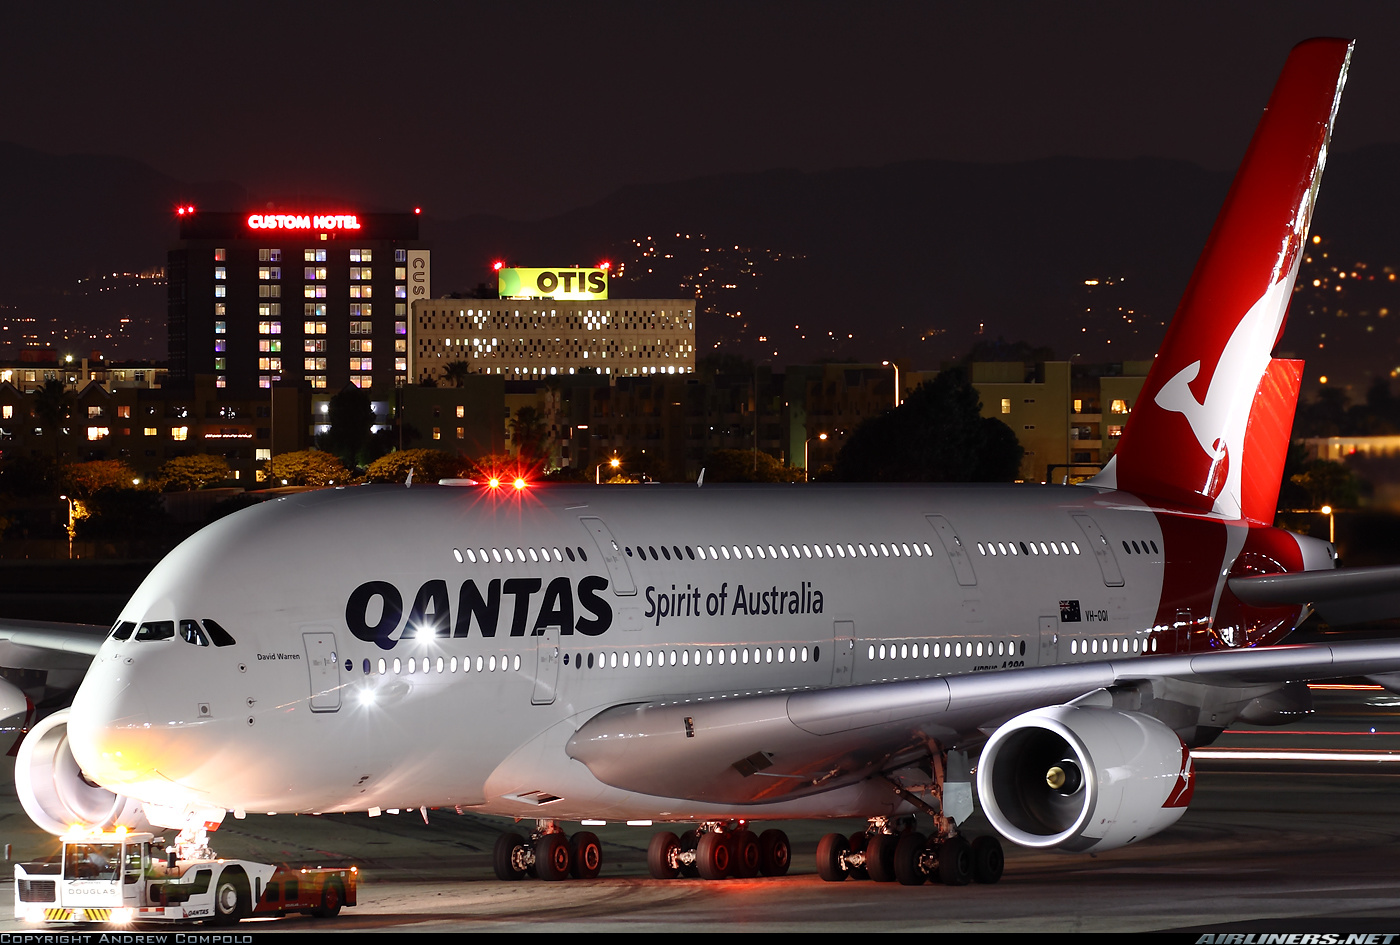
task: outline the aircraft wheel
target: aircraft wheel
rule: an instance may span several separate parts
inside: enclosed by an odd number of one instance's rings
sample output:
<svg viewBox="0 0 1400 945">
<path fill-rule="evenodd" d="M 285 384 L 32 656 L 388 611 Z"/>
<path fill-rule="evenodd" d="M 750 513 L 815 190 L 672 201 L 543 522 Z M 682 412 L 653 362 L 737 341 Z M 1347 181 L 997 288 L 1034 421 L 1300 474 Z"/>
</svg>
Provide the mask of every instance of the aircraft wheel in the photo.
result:
<svg viewBox="0 0 1400 945">
<path fill-rule="evenodd" d="M 973 840 L 971 847 L 972 859 L 972 873 L 974 881 L 978 883 L 991 884 L 999 881 L 1004 871 L 1004 854 L 999 838 L 993 835 L 982 835 Z"/>
<path fill-rule="evenodd" d="M 971 881 L 973 865 L 972 848 L 966 839 L 960 836 L 955 836 L 944 842 L 938 851 L 938 874 L 940 882 L 946 885 L 957 886 L 965 885 Z"/>
<path fill-rule="evenodd" d="M 679 837 L 682 852 L 693 852 L 697 850 L 699 835 L 693 830 L 687 830 Z M 693 864 L 681 864 L 680 869 L 681 876 L 694 879 L 700 875 L 697 865 Z"/>
<path fill-rule="evenodd" d="M 674 856 L 682 851 L 681 840 L 672 832 L 657 832 L 652 838 L 648 848 L 647 861 L 649 875 L 656 879 L 672 879 L 681 873 L 681 868 L 675 864 Z"/>
<path fill-rule="evenodd" d="M 896 878 L 894 871 L 894 853 L 900 837 L 890 834 L 877 834 L 870 838 L 866 848 L 866 868 L 871 879 L 877 882 L 894 882 Z"/>
<path fill-rule="evenodd" d="M 849 850 L 847 839 L 838 833 L 828 833 L 821 838 L 818 845 L 816 857 L 818 874 L 823 881 L 838 882 L 845 880 L 848 872 L 843 866 L 842 860 Z"/>
<path fill-rule="evenodd" d="M 722 879 L 731 872 L 732 864 L 731 849 L 728 836 L 715 831 L 710 831 L 700 836 L 696 848 L 696 865 L 700 877 L 707 880 L 717 880 Z"/>
<path fill-rule="evenodd" d="M 912 832 L 899 837 L 894 850 L 893 867 L 896 880 L 902 885 L 911 886 L 923 885 L 927 877 L 920 862 L 927 845 L 927 838 L 919 832 Z"/>
<path fill-rule="evenodd" d="M 593 833 L 585 831 L 574 834 L 570 839 L 570 860 L 569 871 L 574 878 L 585 879 L 593 879 L 598 877 L 601 871 L 602 860 L 600 840 Z"/>
<path fill-rule="evenodd" d="M 870 839 L 869 835 L 863 831 L 851 834 L 848 840 L 848 848 L 851 853 L 865 853 Z M 851 878 L 858 879 L 869 879 L 869 870 L 864 866 L 850 868 Z"/>
<path fill-rule="evenodd" d="M 752 831 L 745 829 L 732 836 L 732 850 L 731 865 L 732 875 L 739 878 L 751 878 L 759 874 L 761 863 L 761 852 L 758 838 Z"/>
<path fill-rule="evenodd" d="M 570 853 L 569 842 L 562 833 L 546 833 L 535 841 L 535 868 L 539 878 L 548 881 L 559 881 L 568 877 L 570 869 Z"/>
<path fill-rule="evenodd" d="M 496 840 L 493 851 L 493 869 L 498 879 L 505 881 L 519 880 L 526 875 L 526 871 L 518 867 L 515 856 L 516 851 L 526 845 L 525 839 L 519 834 L 512 832 L 503 832 Z"/>
<path fill-rule="evenodd" d="M 791 848 L 789 839 L 783 831 L 778 829 L 769 829 L 760 834 L 758 841 L 760 870 L 764 876 L 782 876 L 787 874 L 791 863 Z"/>
</svg>

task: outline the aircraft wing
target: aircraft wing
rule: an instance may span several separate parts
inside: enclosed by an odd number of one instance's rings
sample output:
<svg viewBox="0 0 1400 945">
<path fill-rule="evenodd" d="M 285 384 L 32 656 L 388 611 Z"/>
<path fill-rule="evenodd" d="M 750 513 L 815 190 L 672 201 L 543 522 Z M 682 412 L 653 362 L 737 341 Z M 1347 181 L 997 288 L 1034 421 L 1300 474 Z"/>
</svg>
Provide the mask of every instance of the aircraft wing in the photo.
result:
<svg viewBox="0 0 1400 945">
<path fill-rule="evenodd" d="M 58 671 L 85 671 L 111 629 L 103 626 L 0 618 L 0 665 L 7 668 Z"/>
<path fill-rule="evenodd" d="M 720 803 L 760 803 L 818 792 L 886 770 L 926 753 L 931 740 L 946 748 L 973 744 L 1008 719 L 1032 709 L 1071 701 L 1094 691 L 1148 681 L 1216 687 L 1241 704 L 1276 688 L 1279 682 L 1400 673 L 1400 640 L 1242 649 L 1199 654 L 1149 656 L 806 691 L 735 696 L 716 694 L 608 708 L 582 725 L 567 745 L 570 756 L 586 765 L 599 781 L 628 791 Z"/>
<path fill-rule="evenodd" d="M 1241 601 L 1256 606 L 1309 604 L 1331 624 L 1342 625 L 1400 617 L 1400 565 L 1311 571 L 1229 579 L 1230 589 Z"/>
</svg>

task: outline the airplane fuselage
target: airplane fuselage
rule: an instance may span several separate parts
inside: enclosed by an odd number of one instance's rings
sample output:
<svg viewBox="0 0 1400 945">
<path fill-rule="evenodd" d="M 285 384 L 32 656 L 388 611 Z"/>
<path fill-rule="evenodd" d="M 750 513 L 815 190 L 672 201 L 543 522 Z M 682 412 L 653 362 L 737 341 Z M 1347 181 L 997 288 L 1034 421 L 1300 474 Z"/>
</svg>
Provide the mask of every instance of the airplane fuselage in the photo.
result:
<svg viewBox="0 0 1400 945">
<path fill-rule="evenodd" d="M 716 816 L 731 806 L 636 793 L 605 784 L 570 755 L 569 738 L 605 708 L 668 699 L 701 701 L 1277 642 L 1300 618 L 1297 610 L 1249 611 L 1232 598 L 1226 575 L 1332 566 L 1320 548 L 1285 532 L 1153 509 L 1128 494 L 1082 486 L 790 486 L 742 487 L 546 487 L 524 491 L 429 486 L 332 489 L 277 499 L 222 520 L 193 536 L 157 566 L 122 612 L 127 639 L 107 639 L 75 701 L 70 730 L 82 769 L 114 791 L 154 803 L 279 813 L 455 806 L 517 816 L 683 819 Z M 889 793 L 837 779 L 830 789 L 785 795 L 745 813 L 748 817 L 871 816 L 892 802 Z M 233 641 L 220 647 L 211 620 Z"/>
</svg>

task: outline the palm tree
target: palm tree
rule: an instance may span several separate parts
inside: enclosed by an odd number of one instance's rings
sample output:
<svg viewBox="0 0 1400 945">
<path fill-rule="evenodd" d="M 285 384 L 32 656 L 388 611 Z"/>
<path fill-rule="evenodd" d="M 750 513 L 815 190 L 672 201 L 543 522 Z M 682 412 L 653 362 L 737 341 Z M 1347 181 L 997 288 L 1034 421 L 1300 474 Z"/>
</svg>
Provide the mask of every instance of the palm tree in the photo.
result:
<svg viewBox="0 0 1400 945">
<path fill-rule="evenodd" d="M 35 392 L 34 411 L 41 427 L 45 433 L 58 434 L 70 416 L 72 399 L 71 395 L 61 380 L 50 379 L 45 382 L 44 386 Z"/>
<path fill-rule="evenodd" d="M 465 360 L 454 360 L 443 366 L 443 379 L 451 382 L 454 387 L 461 387 L 465 379 L 472 373 L 469 362 Z"/>
</svg>

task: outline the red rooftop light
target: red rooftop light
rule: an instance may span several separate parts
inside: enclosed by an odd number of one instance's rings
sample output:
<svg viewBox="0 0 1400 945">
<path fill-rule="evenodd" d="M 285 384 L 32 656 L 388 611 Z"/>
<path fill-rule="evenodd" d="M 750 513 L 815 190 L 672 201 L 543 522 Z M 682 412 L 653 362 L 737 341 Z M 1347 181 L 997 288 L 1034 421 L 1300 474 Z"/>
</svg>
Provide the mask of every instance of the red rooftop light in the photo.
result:
<svg viewBox="0 0 1400 945">
<path fill-rule="evenodd" d="M 504 267 L 504 263 L 500 261 L 495 261 L 492 266 L 494 271 L 499 271 Z"/>
<path fill-rule="evenodd" d="M 604 270 L 610 270 L 612 264 L 608 261 L 603 261 L 599 263 L 597 268 Z"/>
<path fill-rule="evenodd" d="M 415 207 L 413 211 L 415 215 L 416 214 L 421 214 L 421 207 Z"/>
</svg>

